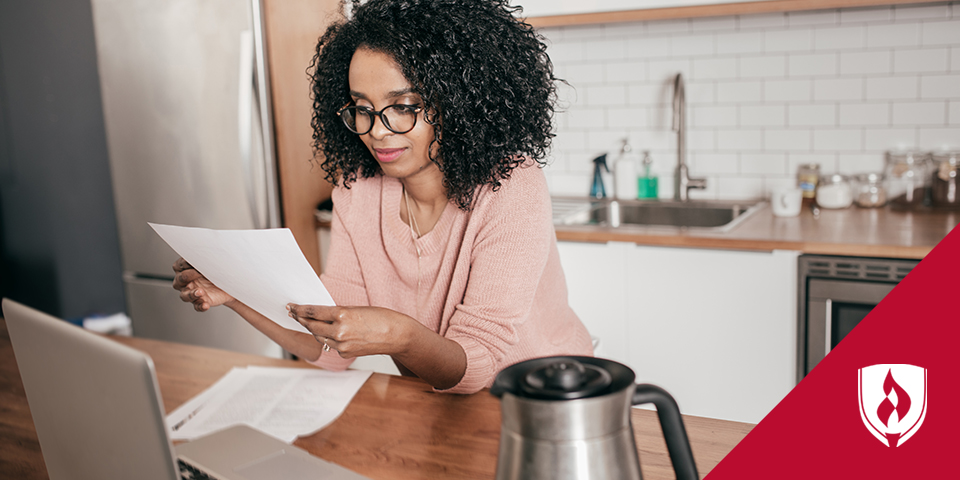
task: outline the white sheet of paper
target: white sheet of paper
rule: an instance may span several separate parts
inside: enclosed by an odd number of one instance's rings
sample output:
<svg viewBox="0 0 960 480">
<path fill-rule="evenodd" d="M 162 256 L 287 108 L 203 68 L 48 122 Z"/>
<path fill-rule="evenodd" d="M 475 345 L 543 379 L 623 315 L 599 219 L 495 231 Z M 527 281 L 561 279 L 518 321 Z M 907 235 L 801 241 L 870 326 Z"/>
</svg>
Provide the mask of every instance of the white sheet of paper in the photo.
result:
<svg viewBox="0 0 960 480">
<path fill-rule="evenodd" d="M 309 435 L 330 424 L 340 415 L 372 372 L 357 370 L 333 372 L 314 369 L 265 367 L 252 366 L 244 368 L 236 367 L 212 386 L 177 409 L 167 417 L 168 431 L 172 440 L 190 440 L 238 424 L 246 424 L 289 443 L 299 436 Z"/>
<path fill-rule="evenodd" d="M 241 302 L 285 328 L 309 333 L 303 326 L 288 316 L 286 309 L 288 303 L 311 305 L 335 305 L 332 298 L 301 251 L 289 229 L 221 230 L 175 226 L 149 223 L 151 227 L 181 256 L 214 284 Z"/>
</svg>

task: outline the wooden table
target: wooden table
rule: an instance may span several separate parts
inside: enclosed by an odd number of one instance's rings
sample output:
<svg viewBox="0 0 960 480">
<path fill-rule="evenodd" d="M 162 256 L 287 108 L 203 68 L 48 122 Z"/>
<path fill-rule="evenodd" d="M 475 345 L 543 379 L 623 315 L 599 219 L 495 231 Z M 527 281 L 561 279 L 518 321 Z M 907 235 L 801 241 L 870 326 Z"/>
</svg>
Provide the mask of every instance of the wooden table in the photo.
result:
<svg viewBox="0 0 960 480">
<path fill-rule="evenodd" d="M 294 444 L 317 456 L 344 466 L 374 479 L 494 479 L 500 429 L 500 401 L 485 391 L 472 395 L 436 394 L 421 380 L 374 373 L 360 390 L 340 418 L 316 434 L 297 440 Z M 153 358 L 164 403 L 168 413 L 209 386 L 235 366 L 253 365 L 314 368 L 305 362 L 275 359 L 214 349 L 137 338 L 111 337 L 117 341 L 147 353 Z M 0 318 L 0 478 L 46 479 L 47 475 L 5 323 Z M 752 429 L 754 425 L 688 416 L 684 416 L 685 422 L 700 475 L 705 475 Z M 650 480 L 674 478 L 672 469 L 655 412 L 634 408 L 632 417 L 644 478 Z M 57 358 L 50 361 L 71 361 L 66 358 Z"/>
</svg>

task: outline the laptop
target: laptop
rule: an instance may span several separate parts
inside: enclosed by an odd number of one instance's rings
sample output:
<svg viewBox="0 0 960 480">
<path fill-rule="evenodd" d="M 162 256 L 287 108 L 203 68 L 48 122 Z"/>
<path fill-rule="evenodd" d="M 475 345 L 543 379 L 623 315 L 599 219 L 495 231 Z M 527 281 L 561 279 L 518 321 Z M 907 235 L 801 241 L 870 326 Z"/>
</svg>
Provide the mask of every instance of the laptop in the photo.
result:
<svg viewBox="0 0 960 480">
<path fill-rule="evenodd" d="M 231 427 L 174 447 L 168 438 L 164 410 L 152 359 L 146 354 L 8 299 L 3 298 L 2 308 L 50 480 L 98 480 L 128 478 L 166 480 L 205 478 L 236 480 L 299 479 L 356 480 L 367 478 L 340 466 L 315 457 L 305 451 L 247 426 Z"/>
</svg>

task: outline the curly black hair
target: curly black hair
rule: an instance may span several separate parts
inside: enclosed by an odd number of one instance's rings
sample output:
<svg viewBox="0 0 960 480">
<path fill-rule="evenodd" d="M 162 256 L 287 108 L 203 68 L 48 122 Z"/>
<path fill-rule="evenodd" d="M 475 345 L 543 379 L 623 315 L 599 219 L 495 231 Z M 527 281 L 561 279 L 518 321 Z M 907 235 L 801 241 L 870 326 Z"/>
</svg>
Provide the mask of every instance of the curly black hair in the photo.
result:
<svg viewBox="0 0 960 480">
<path fill-rule="evenodd" d="M 398 63 L 400 69 L 424 102 L 426 120 L 435 127 L 436 156 L 431 158 L 442 170 L 447 196 L 462 209 L 470 211 L 476 189 L 488 183 L 495 191 L 514 169 L 528 157 L 543 166 L 553 137 L 552 128 L 557 80 L 542 36 L 516 15 L 520 7 L 511 7 L 506 0 L 370 0 L 363 3 L 353 1 L 352 18 L 334 22 L 320 38 L 310 68 L 313 102 L 313 148 L 324 157 L 321 165 L 330 183 L 347 186 L 359 177 L 371 177 L 381 172 L 378 164 L 357 135 L 346 129 L 336 112 L 350 102 L 348 72 L 353 53 L 361 47 L 388 54 Z"/>
</svg>

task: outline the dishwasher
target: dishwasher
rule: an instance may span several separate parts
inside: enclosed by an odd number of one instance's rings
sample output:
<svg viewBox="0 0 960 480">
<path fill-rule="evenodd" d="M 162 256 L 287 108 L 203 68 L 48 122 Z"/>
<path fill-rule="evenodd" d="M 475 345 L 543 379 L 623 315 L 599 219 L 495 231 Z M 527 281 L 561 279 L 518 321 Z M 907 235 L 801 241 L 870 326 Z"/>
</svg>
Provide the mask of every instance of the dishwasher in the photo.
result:
<svg viewBox="0 0 960 480">
<path fill-rule="evenodd" d="M 814 255 L 800 255 L 798 261 L 798 351 L 797 374 L 798 382 L 818 364 L 920 261 L 915 259 L 901 259 Z"/>
</svg>

